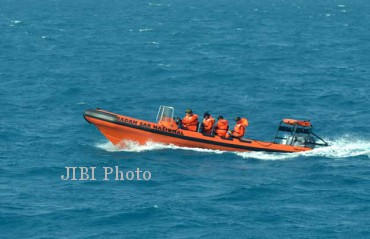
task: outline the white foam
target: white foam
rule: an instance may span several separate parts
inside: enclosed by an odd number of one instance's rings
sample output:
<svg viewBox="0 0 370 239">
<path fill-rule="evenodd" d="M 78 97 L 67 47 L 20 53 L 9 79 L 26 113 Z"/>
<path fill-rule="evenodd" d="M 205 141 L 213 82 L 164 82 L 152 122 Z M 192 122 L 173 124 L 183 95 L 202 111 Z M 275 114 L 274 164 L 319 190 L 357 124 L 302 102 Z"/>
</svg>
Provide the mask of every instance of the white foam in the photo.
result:
<svg viewBox="0 0 370 239">
<path fill-rule="evenodd" d="M 149 2 L 148 5 L 153 6 L 162 6 L 162 4 L 158 3 L 153 3 Z"/>
<path fill-rule="evenodd" d="M 318 156 L 330 158 L 345 158 L 358 156 L 365 155 L 370 156 L 370 141 L 363 140 L 346 135 L 344 137 L 328 142 L 331 145 L 328 147 L 324 147 L 318 148 L 308 152 L 302 153 L 306 156 Z"/>
<path fill-rule="evenodd" d="M 109 152 L 137 152 L 150 151 L 164 149 L 168 146 L 156 143 L 150 142 L 148 142 L 144 145 L 139 145 L 137 142 L 125 140 L 118 145 L 114 145 L 110 142 L 100 143 L 95 146 Z"/>
<path fill-rule="evenodd" d="M 18 20 L 14 20 L 10 22 L 13 22 L 11 23 L 18 24 L 22 22 L 23 21 Z"/>
<path fill-rule="evenodd" d="M 167 64 L 159 63 L 158 66 L 167 67 L 169 67 L 173 64 Z"/>
<path fill-rule="evenodd" d="M 142 28 L 144 29 L 139 29 L 139 33 L 140 32 L 152 31 L 154 29 L 148 28 Z"/>
<path fill-rule="evenodd" d="M 285 160 L 300 157 L 311 157 L 340 158 L 345 158 L 366 155 L 370 159 L 370 141 L 363 140 L 346 135 L 340 138 L 327 142 L 331 145 L 327 147 L 319 147 L 311 151 L 294 153 L 279 153 L 257 152 L 235 152 L 233 153 L 243 158 L 250 158 L 264 160 Z M 108 141 L 98 144 L 95 146 L 109 152 L 141 152 L 167 149 L 178 150 L 187 150 L 219 154 L 226 153 L 226 151 L 196 148 L 182 147 L 151 142 L 147 142 L 145 145 L 141 145 L 133 141 L 124 141 L 117 146 L 114 145 Z"/>
<path fill-rule="evenodd" d="M 340 8 L 344 8 L 346 6 L 342 4 L 341 4 L 337 6 Z"/>
<path fill-rule="evenodd" d="M 125 140 L 118 145 L 114 145 L 110 142 L 109 141 L 107 142 L 96 144 L 96 148 L 97 147 L 109 152 L 139 152 L 150 151 L 167 149 L 180 150 L 178 149 L 184 150 L 188 150 L 200 152 L 206 152 L 220 154 L 225 152 L 225 151 L 206 149 L 199 148 L 181 147 L 173 145 L 172 144 L 168 145 L 152 142 L 150 141 L 143 145 L 141 145 L 138 143 L 134 141 Z"/>
<path fill-rule="evenodd" d="M 300 153 L 293 153 L 289 154 L 285 153 L 275 153 L 257 152 L 237 152 L 235 154 L 243 158 L 250 159 L 270 160 L 284 160 L 294 158 L 300 156 Z"/>
<path fill-rule="evenodd" d="M 361 140 L 347 135 L 340 138 L 332 141 L 328 141 L 330 146 L 326 147 L 319 147 L 310 151 L 305 152 L 291 153 L 275 153 L 255 152 L 251 152 L 235 153 L 244 158 L 252 158 L 264 160 L 281 160 L 290 159 L 298 157 L 314 157 L 337 158 L 345 158 L 366 155 L 370 158 L 370 141 Z"/>
</svg>

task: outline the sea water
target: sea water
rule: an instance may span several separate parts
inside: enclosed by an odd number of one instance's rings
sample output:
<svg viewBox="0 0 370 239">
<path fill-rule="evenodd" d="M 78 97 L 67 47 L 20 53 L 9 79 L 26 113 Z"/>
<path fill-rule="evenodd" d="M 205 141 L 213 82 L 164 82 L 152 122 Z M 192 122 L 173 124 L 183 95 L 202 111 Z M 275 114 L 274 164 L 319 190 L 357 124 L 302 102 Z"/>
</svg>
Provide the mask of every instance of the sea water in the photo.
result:
<svg viewBox="0 0 370 239">
<path fill-rule="evenodd" d="M 369 5 L 367 1 L 334 0 L 330 1 L 237 0 L 193 1 L 160 0 L 140 1 L 90 1 L 86 0 L 22 1 L 2 0 L 0 14 L 0 114 L 0 238 L 300 238 L 370 238 L 370 136 L 369 123 L 370 58 Z M 298 154 L 263 153 L 259 152 L 239 153 L 186 148 L 149 142 L 142 146 L 128 141 L 125 148 L 117 148 L 106 140 L 93 125 L 88 124 L 82 117 L 84 110 L 95 107 L 154 122 L 159 105 L 175 106 L 175 115 L 181 118 L 188 107 L 201 116 L 207 110 L 215 117 L 222 115 L 233 125 L 235 116 L 248 117 L 247 138 L 271 141 L 282 118 L 310 119 L 314 126 L 314 131 L 330 143 L 329 147 Z M 67 167 L 76 167 L 77 179 L 81 177 L 81 170 L 96 168 L 95 180 L 63 180 Z M 138 170 L 151 172 L 151 180 L 127 180 Z M 121 171 L 125 180 L 115 180 L 115 171 L 107 175 L 110 180 L 104 180 L 104 168 Z"/>
</svg>

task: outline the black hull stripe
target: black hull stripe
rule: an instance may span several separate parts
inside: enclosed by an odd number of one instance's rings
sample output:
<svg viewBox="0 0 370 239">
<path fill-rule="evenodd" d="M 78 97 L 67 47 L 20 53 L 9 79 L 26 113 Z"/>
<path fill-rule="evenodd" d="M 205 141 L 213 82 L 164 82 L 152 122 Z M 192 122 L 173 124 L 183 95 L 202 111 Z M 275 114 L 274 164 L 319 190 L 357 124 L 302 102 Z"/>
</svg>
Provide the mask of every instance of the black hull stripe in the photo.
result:
<svg viewBox="0 0 370 239">
<path fill-rule="evenodd" d="M 103 112 L 96 111 L 94 112 L 90 112 L 93 110 L 87 110 L 84 114 L 85 118 L 86 116 L 90 117 L 111 123 L 112 123 L 132 128 L 149 132 L 153 133 L 167 136 L 171 137 L 178 138 L 195 142 L 210 144 L 220 146 L 231 148 L 247 150 L 252 151 L 262 151 L 271 152 L 292 153 L 288 151 L 283 151 L 270 149 L 266 149 L 244 146 L 231 144 L 219 142 L 211 141 L 209 140 L 196 138 L 182 135 L 178 135 L 153 129 L 149 128 L 142 127 L 135 125 L 129 124 L 119 121 L 116 120 L 116 115 L 110 114 Z M 99 117 L 100 114 L 104 115 L 102 116 L 104 117 Z"/>
</svg>

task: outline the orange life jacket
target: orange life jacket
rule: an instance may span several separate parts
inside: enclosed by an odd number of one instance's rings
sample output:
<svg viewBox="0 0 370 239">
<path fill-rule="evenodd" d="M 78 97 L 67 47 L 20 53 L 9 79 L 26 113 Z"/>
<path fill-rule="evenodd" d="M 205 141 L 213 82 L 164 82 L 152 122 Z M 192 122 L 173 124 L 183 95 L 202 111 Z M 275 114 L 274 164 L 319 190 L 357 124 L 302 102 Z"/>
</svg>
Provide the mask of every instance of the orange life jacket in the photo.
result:
<svg viewBox="0 0 370 239">
<path fill-rule="evenodd" d="M 245 118 L 241 118 L 240 122 L 243 126 L 247 127 L 248 125 L 249 124 L 247 119 Z"/>
<path fill-rule="evenodd" d="M 221 120 L 218 120 L 216 127 L 216 134 L 221 137 L 225 137 L 227 133 L 228 127 L 228 121 L 224 119 L 219 119 Z"/>
<path fill-rule="evenodd" d="M 203 122 L 203 132 L 209 134 L 213 133 L 212 132 L 213 126 L 215 122 L 214 118 L 211 117 L 211 115 L 208 119 L 204 119 Z"/>
<path fill-rule="evenodd" d="M 190 115 L 186 115 L 182 120 L 182 124 L 183 128 L 188 130 L 191 131 L 197 131 L 198 119 L 198 115 L 194 114 Z"/>
<path fill-rule="evenodd" d="M 248 120 L 244 118 L 240 119 L 237 123 L 234 128 L 234 131 L 232 133 L 233 136 L 237 138 L 242 138 L 244 136 L 246 127 L 248 126 Z"/>
</svg>

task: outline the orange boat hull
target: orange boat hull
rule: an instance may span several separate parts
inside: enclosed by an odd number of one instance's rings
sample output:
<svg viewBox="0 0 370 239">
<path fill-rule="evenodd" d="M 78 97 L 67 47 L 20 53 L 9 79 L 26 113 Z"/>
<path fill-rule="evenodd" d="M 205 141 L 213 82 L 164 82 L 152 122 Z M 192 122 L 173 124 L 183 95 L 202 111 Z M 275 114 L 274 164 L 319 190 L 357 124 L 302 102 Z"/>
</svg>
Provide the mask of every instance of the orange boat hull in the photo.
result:
<svg viewBox="0 0 370 239">
<path fill-rule="evenodd" d="M 216 136 L 203 135 L 202 133 L 189 131 L 180 129 L 171 129 L 157 123 L 150 122 L 120 115 L 102 110 L 87 110 L 84 114 L 84 118 L 90 123 L 94 124 L 107 139 L 115 145 L 120 146 L 126 140 L 135 141 L 140 144 L 144 144 L 147 142 L 154 142 L 166 144 L 170 144 L 183 147 L 200 148 L 227 151 L 239 151 L 243 152 L 248 151 L 287 152 L 297 152 L 311 150 L 311 148 L 296 146 L 279 144 L 248 139 L 241 140 L 237 139 L 227 139 Z"/>
</svg>

